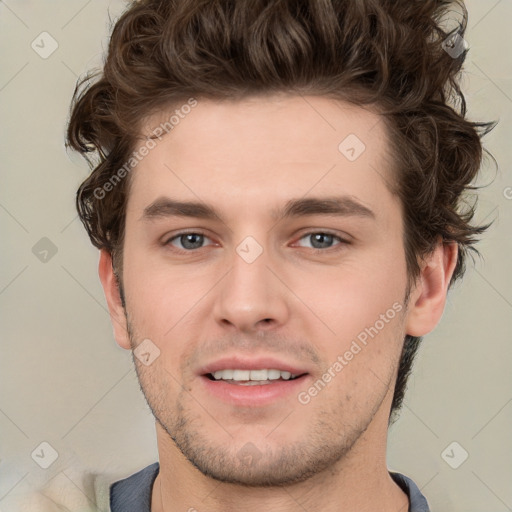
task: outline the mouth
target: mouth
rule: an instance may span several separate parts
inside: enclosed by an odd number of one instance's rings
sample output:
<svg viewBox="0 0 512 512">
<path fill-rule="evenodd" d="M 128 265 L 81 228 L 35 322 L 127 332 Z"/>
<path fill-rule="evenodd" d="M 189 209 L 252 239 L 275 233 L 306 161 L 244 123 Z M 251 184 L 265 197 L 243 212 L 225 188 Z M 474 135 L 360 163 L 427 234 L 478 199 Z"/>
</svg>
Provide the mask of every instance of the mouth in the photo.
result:
<svg viewBox="0 0 512 512">
<path fill-rule="evenodd" d="M 203 391 L 210 399 L 217 400 L 231 406 L 248 408 L 269 406 L 280 402 L 300 392 L 313 378 L 311 369 L 299 364 L 269 356 L 253 356 L 249 358 L 241 354 L 233 354 L 212 362 L 198 369 L 197 373 Z"/>
<path fill-rule="evenodd" d="M 310 383 L 313 377 L 306 367 L 293 364 L 272 357 L 246 358 L 238 355 L 231 357 L 227 357 L 200 368 L 197 374 L 200 379 L 202 389 L 210 399 L 219 400 L 231 406 L 257 409 L 279 403 L 297 394 Z"/>
<path fill-rule="evenodd" d="M 304 377 L 308 373 L 293 374 L 287 370 L 272 369 L 259 369 L 255 370 L 233 369 L 218 370 L 214 372 L 206 373 L 204 376 L 210 380 L 216 382 L 221 381 L 228 384 L 245 386 L 268 385 L 278 382 L 289 381 L 293 381 Z"/>
</svg>

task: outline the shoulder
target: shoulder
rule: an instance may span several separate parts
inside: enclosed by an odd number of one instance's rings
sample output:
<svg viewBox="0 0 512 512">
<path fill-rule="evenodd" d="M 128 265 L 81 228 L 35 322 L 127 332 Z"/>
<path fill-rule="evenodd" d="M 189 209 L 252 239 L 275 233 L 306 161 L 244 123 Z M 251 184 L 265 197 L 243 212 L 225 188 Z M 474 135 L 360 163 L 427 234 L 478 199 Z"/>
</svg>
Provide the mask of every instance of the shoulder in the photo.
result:
<svg viewBox="0 0 512 512">
<path fill-rule="evenodd" d="M 78 472 L 74 471 L 72 475 L 68 475 L 63 470 L 44 485 L 34 487 L 9 497 L 9 508 L 18 512 L 59 512 L 63 511 L 84 512 L 110 512 L 109 498 L 110 488 L 112 482 L 112 477 L 87 471 Z"/>
<path fill-rule="evenodd" d="M 155 462 L 127 478 L 116 482 L 111 486 L 110 495 L 110 504 L 112 512 L 123 511 L 127 512 L 136 511 L 145 511 L 150 509 L 153 484 L 159 471 L 159 463 Z"/>
<path fill-rule="evenodd" d="M 402 489 L 408 496 L 410 503 L 409 512 L 430 512 L 430 509 L 427 500 L 413 480 L 402 474 L 395 472 L 390 472 L 390 474 L 393 479 Z"/>
</svg>

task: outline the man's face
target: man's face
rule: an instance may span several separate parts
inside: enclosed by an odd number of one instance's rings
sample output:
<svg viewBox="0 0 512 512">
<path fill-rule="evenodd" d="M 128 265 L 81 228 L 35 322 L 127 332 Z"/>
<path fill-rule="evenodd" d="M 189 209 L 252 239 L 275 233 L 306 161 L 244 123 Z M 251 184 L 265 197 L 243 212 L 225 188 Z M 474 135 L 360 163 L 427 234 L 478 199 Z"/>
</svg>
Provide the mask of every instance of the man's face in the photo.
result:
<svg viewBox="0 0 512 512">
<path fill-rule="evenodd" d="M 380 445 L 388 418 L 396 372 L 404 335 L 406 271 L 400 203 L 386 186 L 393 178 L 384 123 L 378 116 L 362 108 L 320 97 L 271 97 L 232 102 L 201 101 L 135 168 L 127 209 L 122 277 L 132 349 L 148 338 L 161 353 L 149 366 L 134 358 L 141 386 L 162 432 L 168 432 L 169 450 L 179 450 L 203 473 L 222 480 L 252 485 L 283 484 L 302 480 L 329 467 L 353 449 Z M 320 200 L 334 197 L 341 201 L 338 213 L 322 213 L 313 201 L 283 217 L 281 213 L 294 201 Z M 281 372 L 278 379 L 248 385 L 249 370 L 286 370 L 301 376 L 291 381 Z M 217 215 L 206 219 L 190 209 L 178 211 L 164 204 L 167 200 L 207 204 Z M 229 380 L 213 380 L 209 373 L 223 370 L 243 370 L 217 374 Z M 167 115 L 148 120 L 147 128 L 155 128 Z M 252 373 L 257 380 L 276 376 L 276 372 Z"/>
</svg>

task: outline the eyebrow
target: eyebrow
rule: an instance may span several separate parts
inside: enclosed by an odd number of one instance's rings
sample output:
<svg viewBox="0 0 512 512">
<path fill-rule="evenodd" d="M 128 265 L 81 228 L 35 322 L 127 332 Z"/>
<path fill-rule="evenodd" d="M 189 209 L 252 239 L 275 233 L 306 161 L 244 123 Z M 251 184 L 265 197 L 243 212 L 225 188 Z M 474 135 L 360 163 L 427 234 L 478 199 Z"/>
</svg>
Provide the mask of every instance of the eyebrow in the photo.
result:
<svg viewBox="0 0 512 512">
<path fill-rule="evenodd" d="M 291 199 L 281 208 L 271 210 L 271 217 L 276 220 L 314 215 L 340 216 L 344 217 L 353 216 L 375 219 L 375 213 L 352 196 L 335 196 L 333 197 L 316 197 Z M 177 217 L 188 217 L 209 220 L 222 219 L 213 206 L 200 202 L 179 201 L 168 197 L 160 197 L 145 208 L 140 220 L 150 221 L 158 218 Z"/>
</svg>

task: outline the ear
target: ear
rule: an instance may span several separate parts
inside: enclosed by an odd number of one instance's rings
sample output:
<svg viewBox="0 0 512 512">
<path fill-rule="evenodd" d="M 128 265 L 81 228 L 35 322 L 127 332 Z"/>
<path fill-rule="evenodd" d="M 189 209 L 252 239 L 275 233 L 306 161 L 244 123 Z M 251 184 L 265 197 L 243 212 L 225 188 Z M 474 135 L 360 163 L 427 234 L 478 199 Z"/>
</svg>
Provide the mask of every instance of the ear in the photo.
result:
<svg viewBox="0 0 512 512">
<path fill-rule="evenodd" d="M 440 240 L 434 251 L 422 262 L 420 275 L 413 292 L 411 292 L 406 323 L 406 334 L 413 336 L 424 336 L 433 330 L 441 318 L 444 310 L 449 284 L 457 262 L 458 252 L 458 245 L 454 242 L 444 243 Z"/>
<path fill-rule="evenodd" d="M 128 332 L 126 318 L 120 295 L 118 284 L 113 270 L 111 254 L 107 251 L 103 249 L 100 250 L 99 271 L 99 275 L 106 298 L 115 337 L 117 344 L 121 347 L 131 351 L 130 342 Z"/>
</svg>

